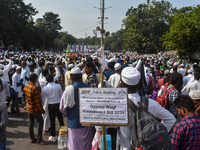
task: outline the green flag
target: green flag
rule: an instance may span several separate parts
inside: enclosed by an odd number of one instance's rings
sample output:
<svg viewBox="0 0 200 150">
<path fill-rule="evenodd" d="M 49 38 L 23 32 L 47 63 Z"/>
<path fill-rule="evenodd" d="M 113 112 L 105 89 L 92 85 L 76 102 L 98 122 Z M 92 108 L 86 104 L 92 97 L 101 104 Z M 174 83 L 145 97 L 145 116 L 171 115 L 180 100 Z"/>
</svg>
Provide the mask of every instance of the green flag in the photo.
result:
<svg viewBox="0 0 200 150">
<path fill-rule="evenodd" d="M 123 53 L 126 53 L 126 49 L 125 50 L 124 48 Z"/>
<path fill-rule="evenodd" d="M 66 56 L 68 54 L 69 48 L 69 42 L 66 49 Z"/>
</svg>

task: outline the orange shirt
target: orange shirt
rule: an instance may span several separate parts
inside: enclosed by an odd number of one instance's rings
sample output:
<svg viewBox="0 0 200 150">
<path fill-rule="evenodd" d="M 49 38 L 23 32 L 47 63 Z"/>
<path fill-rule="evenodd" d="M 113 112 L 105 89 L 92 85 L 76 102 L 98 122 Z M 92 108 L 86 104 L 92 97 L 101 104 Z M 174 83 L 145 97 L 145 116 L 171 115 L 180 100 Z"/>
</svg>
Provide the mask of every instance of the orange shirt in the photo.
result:
<svg viewBox="0 0 200 150">
<path fill-rule="evenodd" d="M 41 101 L 41 96 L 39 88 L 31 82 L 29 82 L 24 88 L 25 97 L 26 103 L 26 108 L 29 113 L 33 114 L 38 112 L 42 112 L 43 110 L 42 104 Z"/>
</svg>

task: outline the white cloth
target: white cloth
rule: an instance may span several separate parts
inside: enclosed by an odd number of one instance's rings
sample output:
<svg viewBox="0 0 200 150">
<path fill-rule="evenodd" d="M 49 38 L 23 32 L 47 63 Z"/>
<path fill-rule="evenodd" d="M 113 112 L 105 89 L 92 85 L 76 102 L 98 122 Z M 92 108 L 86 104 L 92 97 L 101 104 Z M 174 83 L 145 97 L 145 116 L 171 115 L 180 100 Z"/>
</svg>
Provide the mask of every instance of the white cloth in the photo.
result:
<svg viewBox="0 0 200 150">
<path fill-rule="evenodd" d="M 194 80 L 194 82 L 188 84 L 185 91 L 185 94 L 190 95 L 191 93 L 192 92 L 198 90 L 200 90 L 200 81 L 196 80 Z"/>
<path fill-rule="evenodd" d="M 177 72 L 181 74 L 183 78 L 184 78 L 187 71 L 185 68 L 178 68 Z"/>
<path fill-rule="evenodd" d="M 176 121 L 175 117 L 167 110 L 160 105 L 158 103 L 151 99 L 149 99 L 148 111 L 152 113 L 156 118 L 158 118 L 162 119 L 162 121 L 161 123 L 166 127 L 169 132 L 170 130 Z M 121 149 L 124 150 L 126 150 L 130 148 L 131 134 L 129 133 L 134 132 L 131 130 L 133 125 L 132 122 L 133 121 L 129 121 L 131 122 L 131 126 L 129 127 L 120 127 L 120 132 L 121 130 L 122 137 L 120 136 Z M 132 94 L 128 94 L 128 98 L 135 104 L 138 105 L 138 102 L 140 102 L 140 97 L 138 93 L 134 93 Z M 129 108 L 129 118 L 132 119 L 132 113 L 133 113 Z M 121 139 L 122 138 L 124 139 Z"/>
<path fill-rule="evenodd" d="M 115 87 L 114 88 L 120 87 L 120 74 L 118 73 L 114 73 L 116 74 L 112 74 L 109 79 L 108 82 L 111 86 L 111 87 Z"/>
<path fill-rule="evenodd" d="M 194 82 L 194 78 L 193 76 L 183 88 L 181 92 L 183 92 L 183 94 L 186 94 L 186 91 L 187 87 L 189 84 Z"/>
<path fill-rule="evenodd" d="M 42 93 L 42 100 L 47 100 L 48 104 L 55 104 L 60 103 L 60 101 L 62 94 L 62 89 L 60 85 L 53 82 L 49 83 L 43 88 Z"/>
<path fill-rule="evenodd" d="M 6 103 L 6 96 L 9 96 L 9 84 L 8 83 L 4 78 L 0 77 L 1 81 L 2 81 L 3 89 L 0 93 L 0 106 Z"/>
<path fill-rule="evenodd" d="M 19 73 L 15 72 L 12 77 L 12 86 L 16 93 L 17 91 L 18 93 L 18 97 L 22 97 L 23 92 L 22 91 L 22 86 L 17 86 L 17 83 L 20 83 L 21 79 L 21 77 Z"/>
<path fill-rule="evenodd" d="M 47 85 L 47 83 L 46 79 L 42 74 L 42 72 L 39 76 L 39 77 L 38 81 L 41 88 L 42 90 L 43 88 L 43 87 Z M 60 76 L 60 72 L 58 68 L 55 68 L 56 72 L 56 76 L 54 76 L 53 81 L 54 79 L 54 83 Z"/>
<path fill-rule="evenodd" d="M 183 78 L 183 88 L 186 84 L 187 86 L 187 84 L 191 78 L 194 78 L 194 75 L 190 74 L 189 74 Z"/>
<path fill-rule="evenodd" d="M 42 116 L 44 121 L 43 128 L 44 131 L 48 131 L 48 130 L 50 126 L 50 120 L 48 108 L 48 103 L 46 100 L 43 106 L 43 108 L 45 112 L 46 113 L 42 114 Z"/>
<path fill-rule="evenodd" d="M 64 110 L 66 110 L 69 106 L 69 108 L 73 108 L 74 104 L 75 106 L 74 93 L 74 89 L 72 85 L 70 85 L 66 87 L 64 92 L 63 95 L 64 95 L 63 98 L 63 102 Z"/>
<path fill-rule="evenodd" d="M 163 85 L 158 92 L 158 96 L 160 96 L 162 94 L 164 87 Z"/>
<path fill-rule="evenodd" d="M 9 63 L 5 68 L 3 71 L 3 76 L 2 76 L 8 83 L 9 81 L 8 73 L 12 67 L 12 61 L 8 59 L 6 60 L 10 62 Z"/>
</svg>

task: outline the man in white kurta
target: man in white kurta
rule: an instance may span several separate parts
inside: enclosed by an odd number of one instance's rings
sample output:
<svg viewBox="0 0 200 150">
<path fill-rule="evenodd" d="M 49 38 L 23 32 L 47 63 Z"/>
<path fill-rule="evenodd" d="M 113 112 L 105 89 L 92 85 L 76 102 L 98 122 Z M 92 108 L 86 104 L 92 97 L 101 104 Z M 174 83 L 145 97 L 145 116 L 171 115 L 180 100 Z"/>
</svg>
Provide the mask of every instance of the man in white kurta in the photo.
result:
<svg viewBox="0 0 200 150">
<path fill-rule="evenodd" d="M 22 90 L 22 86 L 23 82 L 22 84 L 23 79 L 22 81 L 20 74 L 21 76 L 21 67 L 19 66 L 17 66 L 16 71 L 13 75 L 12 78 L 12 86 L 15 92 L 14 97 L 15 95 L 13 102 L 11 110 L 11 113 L 14 113 L 15 112 L 14 107 L 16 108 L 16 111 L 18 115 L 22 115 L 22 114 L 19 109 L 19 98 L 21 98 L 23 93 Z"/>
<path fill-rule="evenodd" d="M 120 63 L 116 63 L 114 67 L 116 72 L 116 73 L 111 75 L 108 81 L 108 82 L 110 85 L 110 86 L 115 88 L 120 87 L 120 76 L 122 68 L 122 67 Z"/>
<path fill-rule="evenodd" d="M 193 79 L 194 75 L 192 74 L 192 70 L 190 68 L 188 71 L 188 75 L 183 78 L 183 88 L 186 84 L 187 86 L 187 84 L 192 77 Z"/>
<path fill-rule="evenodd" d="M 138 102 L 140 102 L 140 97 L 136 90 L 137 90 L 137 86 L 139 82 L 140 78 L 140 74 L 137 70 L 137 69 L 131 67 L 127 67 L 123 69 L 121 74 L 121 78 L 122 84 L 121 82 L 121 87 L 127 87 L 128 84 L 128 98 L 137 106 L 138 106 Z M 155 117 L 159 118 L 163 121 L 161 123 L 166 127 L 169 132 L 170 130 L 176 121 L 175 117 L 167 110 L 160 105 L 158 103 L 151 99 L 149 99 L 148 111 L 152 113 Z M 131 125 L 128 127 L 120 127 L 120 129 L 121 135 L 119 136 L 120 142 L 120 150 L 127 150 L 130 148 L 131 134 L 133 131 L 133 124 L 132 115 L 133 113 L 129 107 L 129 116 Z"/>
<path fill-rule="evenodd" d="M 190 83 L 189 82 L 186 88 L 185 93 L 186 94 L 191 95 L 189 94 L 193 91 L 200 90 L 200 80 L 199 82 L 200 75 L 197 73 L 195 73 L 194 76 L 194 82 Z"/>
</svg>

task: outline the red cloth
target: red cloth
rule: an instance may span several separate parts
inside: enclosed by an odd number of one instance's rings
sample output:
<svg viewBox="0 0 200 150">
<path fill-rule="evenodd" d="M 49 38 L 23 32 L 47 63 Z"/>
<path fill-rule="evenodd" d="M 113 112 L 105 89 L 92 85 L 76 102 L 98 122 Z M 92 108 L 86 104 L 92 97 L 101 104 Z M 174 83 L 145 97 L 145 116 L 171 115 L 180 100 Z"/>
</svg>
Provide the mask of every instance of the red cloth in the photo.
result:
<svg viewBox="0 0 200 150">
<path fill-rule="evenodd" d="M 160 89 L 163 85 L 163 83 L 164 79 L 162 78 L 158 80 L 158 88 Z"/>
</svg>

